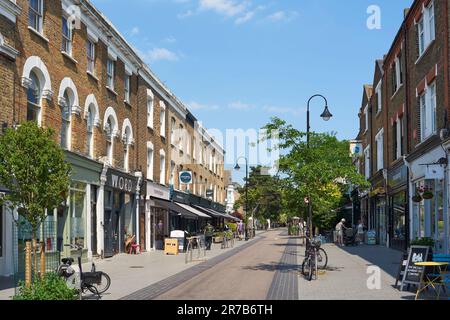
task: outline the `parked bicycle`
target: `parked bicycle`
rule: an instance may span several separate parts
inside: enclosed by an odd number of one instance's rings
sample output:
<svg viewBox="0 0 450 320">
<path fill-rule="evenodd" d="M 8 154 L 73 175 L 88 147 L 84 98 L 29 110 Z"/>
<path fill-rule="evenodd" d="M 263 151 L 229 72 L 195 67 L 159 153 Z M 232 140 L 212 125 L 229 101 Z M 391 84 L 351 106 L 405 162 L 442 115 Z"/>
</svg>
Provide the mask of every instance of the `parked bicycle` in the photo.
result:
<svg viewBox="0 0 450 320">
<path fill-rule="evenodd" d="M 82 266 L 81 259 L 83 247 L 76 245 L 66 244 L 65 246 L 75 250 L 79 252 L 78 261 L 78 266 L 73 265 L 75 260 L 71 257 L 61 259 L 61 263 L 57 269 L 57 274 L 65 279 L 68 286 L 77 290 L 81 301 L 82 295 L 88 291 L 98 296 L 99 300 L 101 298 L 101 294 L 105 293 L 109 289 L 111 282 L 110 276 L 101 271 L 96 271 L 96 267 L 94 263 L 92 263 L 91 272 L 82 272 Z"/>
<path fill-rule="evenodd" d="M 305 258 L 302 265 L 302 273 L 310 282 L 315 274 L 315 279 L 318 279 L 318 269 L 326 269 L 328 262 L 328 257 L 326 251 L 321 247 L 321 243 L 318 239 L 314 239 L 306 238 L 306 245 Z"/>
</svg>

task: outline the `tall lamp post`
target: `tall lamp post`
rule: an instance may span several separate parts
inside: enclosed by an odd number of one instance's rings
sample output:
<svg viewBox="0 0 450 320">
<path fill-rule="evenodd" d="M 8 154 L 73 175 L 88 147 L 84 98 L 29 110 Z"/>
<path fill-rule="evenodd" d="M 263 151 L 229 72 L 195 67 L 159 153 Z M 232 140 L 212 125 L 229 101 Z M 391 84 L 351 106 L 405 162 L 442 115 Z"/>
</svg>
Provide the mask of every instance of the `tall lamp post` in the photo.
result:
<svg viewBox="0 0 450 320">
<path fill-rule="evenodd" d="M 239 160 L 244 159 L 245 159 L 246 167 L 246 175 L 245 194 L 245 216 L 248 217 L 248 178 L 249 180 L 248 173 L 248 160 L 247 158 L 242 156 L 236 160 L 236 165 L 234 169 L 237 171 L 238 171 L 241 169 L 239 165 Z M 253 211 L 252 214 L 252 231 L 254 227 Z M 248 236 L 246 232 L 246 237 L 248 240 Z"/>
<path fill-rule="evenodd" d="M 323 98 L 325 102 L 325 107 L 324 111 L 321 115 L 321 118 L 325 121 L 329 121 L 333 116 L 330 112 L 328 106 L 328 101 L 323 95 L 317 94 L 311 97 L 308 101 L 307 106 L 307 147 L 309 150 L 310 146 L 310 101 L 317 97 Z M 312 212 L 312 208 L 311 197 L 309 193 L 308 198 L 308 205 L 309 227 L 309 237 L 312 237 L 313 231 Z"/>
</svg>

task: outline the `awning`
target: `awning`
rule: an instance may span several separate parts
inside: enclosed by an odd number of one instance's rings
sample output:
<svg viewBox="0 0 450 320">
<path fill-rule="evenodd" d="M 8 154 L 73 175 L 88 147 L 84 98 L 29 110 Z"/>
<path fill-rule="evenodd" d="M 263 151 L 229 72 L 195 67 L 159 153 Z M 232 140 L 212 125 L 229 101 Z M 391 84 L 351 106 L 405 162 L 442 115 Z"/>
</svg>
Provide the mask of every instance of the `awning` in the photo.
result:
<svg viewBox="0 0 450 320">
<path fill-rule="evenodd" d="M 227 215 L 226 213 L 225 218 L 227 218 L 231 220 L 233 220 L 237 222 L 241 221 L 242 220 L 238 218 L 230 215 L 228 213 Z"/>
<path fill-rule="evenodd" d="M 175 205 L 180 207 L 188 211 L 201 218 L 205 218 L 210 219 L 212 218 L 208 215 L 188 205 L 180 203 L 176 203 L 175 201 Z"/>
<path fill-rule="evenodd" d="M 224 218 L 224 215 L 217 212 L 211 209 L 206 208 L 198 206 L 193 206 L 197 209 L 215 218 Z"/>
<path fill-rule="evenodd" d="M 198 216 L 183 208 L 179 206 L 172 202 L 158 199 L 152 198 L 156 205 L 169 210 L 177 213 L 183 217 L 191 219 L 198 219 Z"/>
</svg>

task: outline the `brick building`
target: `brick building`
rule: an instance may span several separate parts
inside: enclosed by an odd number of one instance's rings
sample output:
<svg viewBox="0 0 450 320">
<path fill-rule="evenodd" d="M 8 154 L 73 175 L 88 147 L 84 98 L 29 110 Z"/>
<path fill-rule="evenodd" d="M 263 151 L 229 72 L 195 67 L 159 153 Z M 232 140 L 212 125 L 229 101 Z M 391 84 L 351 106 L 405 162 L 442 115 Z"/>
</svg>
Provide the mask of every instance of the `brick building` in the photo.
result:
<svg viewBox="0 0 450 320">
<path fill-rule="evenodd" d="M 155 75 L 110 22 L 87 0 L 0 0 L 0 110 L 0 122 L 2 130 L 14 127 L 25 121 L 34 121 L 44 127 L 51 127 L 56 131 L 55 139 L 65 151 L 66 159 L 73 167 L 69 196 L 66 205 L 48 213 L 48 221 L 55 224 L 55 232 L 51 236 L 51 249 L 70 255 L 65 243 L 79 244 L 85 248 L 84 257 L 89 258 L 95 255 L 108 257 L 125 250 L 125 239 L 133 234 L 142 248 L 149 250 L 155 248 L 156 234 L 162 237 L 170 235 L 170 215 L 181 209 L 170 205 L 171 189 L 186 191 L 188 187 L 179 185 L 177 173 L 170 167 L 173 160 L 180 172 L 193 162 L 193 152 L 186 152 L 185 148 L 193 148 L 194 144 L 185 145 L 192 137 L 183 133 L 175 145 L 171 133 L 171 119 L 176 118 L 176 128 L 199 127 L 188 118 L 189 111 Z M 214 201 L 224 203 L 223 158 L 215 163 L 217 167 L 197 173 L 215 190 Z M 11 221 L 1 209 L 0 274 L 11 274 L 11 262 L 1 258 L 9 251 L 5 244 L 9 239 Z M 223 147 L 214 144 L 206 129 L 202 129 L 203 144 L 214 145 L 212 153 L 223 154 Z M 210 201 L 209 205 L 221 209 L 219 204 Z M 176 158 L 183 153 L 189 157 Z M 204 195 L 199 189 L 198 194 Z"/>
<path fill-rule="evenodd" d="M 367 169 L 366 176 L 372 185 L 371 190 L 365 192 L 372 199 L 367 207 L 367 227 L 376 231 L 378 243 L 402 250 L 406 249 L 410 240 L 426 237 L 432 238 L 436 241 L 435 251 L 449 253 L 450 229 L 449 206 L 445 200 L 450 195 L 447 186 L 450 177 L 447 169 L 449 138 L 448 112 L 449 104 L 449 34 L 449 1 L 415 0 L 410 9 L 405 10 L 405 18 L 388 52 L 382 61 L 377 61 L 378 67 L 375 72 L 371 102 L 367 108 L 371 111 L 370 138 L 365 135 L 365 112 L 360 113 L 360 132 L 357 138 L 363 145 L 366 152 L 364 157 L 355 160 L 355 164 Z M 419 202 L 412 201 L 415 195 L 426 196 Z M 432 192 L 432 198 L 423 194 L 424 189 Z M 363 218 L 365 209 L 361 209 Z"/>
</svg>

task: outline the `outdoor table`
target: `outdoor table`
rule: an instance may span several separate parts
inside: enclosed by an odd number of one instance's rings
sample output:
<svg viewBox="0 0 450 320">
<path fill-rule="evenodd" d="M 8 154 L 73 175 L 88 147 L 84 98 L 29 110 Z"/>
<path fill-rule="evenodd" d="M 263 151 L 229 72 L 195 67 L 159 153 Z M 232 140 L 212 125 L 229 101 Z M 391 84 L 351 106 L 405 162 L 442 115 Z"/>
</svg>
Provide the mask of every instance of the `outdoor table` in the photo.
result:
<svg viewBox="0 0 450 320">
<path fill-rule="evenodd" d="M 437 292 L 437 299 L 439 300 L 440 296 L 440 286 L 446 285 L 440 282 L 443 277 L 443 273 L 445 273 L 449 263 L 445 262 L 420 262 L 415 264 L 416 266 L 423 267 L 432 267 L 438 271 L 439 276 L 436 276 L 436 274 L 430 275 L 425 272 L 424 277 L 421 282 L 417 291 L 415 299 L 417 300 L 421 292 L 423 292 L 426 288 L 431 287 Z M 439 287 L 439 291 L 438 292 L 437 287 Z"/>
</svg>

